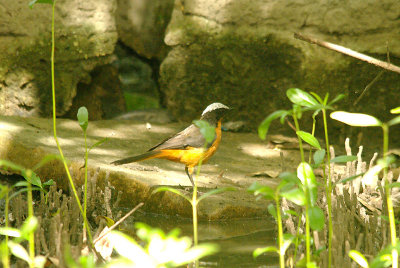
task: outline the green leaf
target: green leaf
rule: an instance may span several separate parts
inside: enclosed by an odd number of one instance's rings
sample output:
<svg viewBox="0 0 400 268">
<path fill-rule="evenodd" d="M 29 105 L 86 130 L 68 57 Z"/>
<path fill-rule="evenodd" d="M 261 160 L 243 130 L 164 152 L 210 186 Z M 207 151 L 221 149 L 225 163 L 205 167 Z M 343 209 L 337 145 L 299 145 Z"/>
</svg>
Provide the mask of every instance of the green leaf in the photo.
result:
<svg viewBox="0 0 400 268">
<path fill-rule="evenodd" d="M 272 121 L 280 117 L 281 117 L 281 124 L 284 119 L 288 114 L 288 111 L 284 110 L 279 110 L 272 113 L 265 118 L 258 128 L 258 133 L 259 137 L 264 141 L 268 132 L 269 127 Z"/>
<path fill-rule="evenodd" d="M 345 97 L 345 96 L 344 94 L 341 94 L 337 95 L 331 102 L 330 101 L 328 105 L 332 105 Z"/>
<path fill-rule="evenodd" d="M 28 181 L 20 181 L 16 183 L 12 186 L 15 187 L 27 187 L 29 183 Z"/>
<path fill-rule="evenodd" d="M 51 179 L 47 181 L 42 184 L 44 188 L 46 186 L 51 186 L 55 184 L 54 180 Z"/>
<path fill-rule="evenodd" d="M 359 252 L 355 250 L 350 250 L 349 253 L 349 257 L 355 261 L 358 264 L 362 267 L 364 268 L 368 268 L 369 266 L 367 259 Z"/>
<path fill-rule="evenodd" d="M 341 111 L 337 111 L 330 114 L 330 117 L 343 123 L 347 124 L 351 126 L 367 127 L 370 126 L 382 126 L 382 122 L 376 118 L 372 116 L 366 114 L 356 113 L 352 113 Z"/>
<path fill-rule="evenodd" d="M 201 120 L 194 120 L 193 123 L 199 128 L 201 133 L 207 142 L 207 143 L 211 143 L 214 140 L 215 136 L 215 128 L 208 123 L 207 121 Z"/>
<path fill-rule="evenodd" d="M 21 233 L 21 236 L 27 240 L 28 240 L 30 234 L 35 231 L 38 225 L 38 221 L 36 217 L 35 216 L 31 216 L 26 219 L 20 229 Z"/>
<path fill-rule="evenodd" d="M 108 140 L 110 138 L 106 137 L 98 141 L 94 144 L 91 146 L 90 147 L 88 151 L 89 153 L 93 148 L 97 147 Z"/>
<path fill-rule="evenodd" d="M 317 197 L 317 183 L 315 177 L 315 176 L 311 167 L 308 163 L 304 162 L 303 162 L 301 163 L 300 163 L 297 169 L 297 175 L 300 180 L 301 181 L 304 188 L 308 187 L 309 194 L 309 198 L 312 206 L 315 204 Z"/>
<path fill-rule="evenodd" d="M 329 162 L 338 163 L 344 163 L 353 161 L 357 159 L 357 156 L 349 155 L 340 155 L 342 156 L 338 156 L 330 160 L 332 161 Z"/>
<path fill-rule="evenodd" d="M 282 212 L 285 214 L 289 214 L 294 216 L 298 216 L 298 213 L 296 211 L 292 210 L 286 210 Z"/>
<path fill-rule="evenodd" d="M 210 196 L 221 193 L 229 191 L 236 191 L 237 189 L 233 187 L 223 187 L 225 188 L 220 188 L 214 189 L 205 193 L 198 198 L 197 201 L 198 203 L 202 200 Z"/>
<path fill-rule="evenodd" d="M 4 170 L 8 170 L 9 168 L 13 170 L 21 172 L 21 173 L 25 171 L 26 169 L 23 167 L 17 164 L 15 164 L 12 162 L 5 160 L 0 160 L 0 167 Z"/>
<path fill-rule="evenodd" d="M 390 126 L 396 125 L 400 123 L 400 116 L 398 116 L 394 118 L 387 122 L 387 125 Z"/>
<path fill-rule="evenodd" d="M 329 98 L 329 92 L 327 93 L 326 94 L 324 98 L 324 101 L 322 103 L 325 105 L 327 105 L 327 102 Z"/>
<path fill-rule="evenodd" d="M 207 243 L 203 243 L 199 245 L 194 247 L 193 247 L 186 251 L 182 253 L 178 252 L 176 256 L 171 256 L 172 262 L 175 265 L 172 267 L 180 266 L 194 261 L 208 255 L 211 255 L 219 251 L 219 247 L 217 244 Z M 180 241 L 176 241 L 176 246 L 180 246 L 181 245 Z M 170 267 L 168 266 L 163 266 L 166 267 Z"/>
<path fill-rule="evenodd" d="M 34 267 L 37 268 L 41 268 L 45 267 L 46 261 L 47 263 L 47 258 L 43 256 L 39 255 L 40 256 L 35 256 L 34 261 Z M 96 266 L 83 266 L 81 267 L 89 268 L 93 268 Z M 91 255 L 89 256 L 94 256 L 92 255 Z"/>
<path fill-rule="evenodd" d="M 303 140 L 312 146 L 320 150 L 322 149 L 318 141 L 314 136 L 309 133 L 302 131 L 296 131 L 296 134 Z"/>
<path fill-rule="evenodd" d="M 0 227 L 0 235 L 15 237 L 21 237 L 21 231 L 19 229 L 8 227 Z"/>
<path fill-rule="evenodd" d="M 283 255 L 284 255 L 286 251 L 291 244 L 295 238 L 295 236 L 291 234 L 286 233 L 284 234 L 283 235 L 283 244 L 281 248 L 280 249 L 280 254 Z"/>
<path fill-rule="evenodd" d="M 300 105 L 294 104 L 293 105 L 293 112 L 292 116 L 294 117 L 294 115 L 297 119 L 301 119 L 302 115 L 302 107 Z"/>
<path fill-rule="evenodd" d="M 112 219 L 106 216 L 105 216 L 100 215 L 96 217 L 96 221 L 100 219 L 103 219 L 106 223 L 107 227 L 110 227 L 114 225 L 115 223 L 116 222 Z"/>
<path fill-rule="evenodd" d="M 323 212 L 322 209 L 317 206 L 312 206 L 314 207 L 309 208 L 309 212 L 310 226 L 313 230 L 317 230 L 318 231 L 323 229 L 325 222 L 325 217 Z"/>
<path fill-rule="evenodd" d="M 29 191 L 28 190 L 28 188 L 23 188 L 17 191 L 12 193 L 9 197 L 10 200 L 15 197 L 21 193 Z M 43 188 L 36 187 L 32 187 L 32 191 L 37 191 L 37 190 L 41 191 L 42 189 Z"/>
<path fill-rule="evenodd" d="M 317 264 L 315 264 L 317 263 L 313 261 L 308 263 L 307 263 L 306 267 L 309 268 L 319 268 Z"/>
<path fill-rule="evenodd" d="M 279 250 L 276 247 L 270 246 L 263 248 L 258 248 L 253 251 L 253 257 L 256 258 L 262 254 L 269 252 L 274 252 L 279 254 Z"/>
<path fill-rule="evenodd" d="M 314 105 L 318 105 L 318 103 L 316 99 L 308 93 L 300 89 L 296 88 L 291 88 L 286 91 L 286 94 L 290 101 L 295 104 L 306 107 L 310 107 Z"/>
<path fill-rule="evenodd" d="M 275 207 L 274 204 L 272 204 L 272 203 L 268 205 L 267 208 L 268 212 L 273 216 L 276 221 L 277 217 L 277 212 Z"/>
<path fill-rule="evenodd" d="M 325 103 L 324 102 L 318 94 L 314 92 L 310 92 L 311 95 L 321 104 Z M 325 96 L 325 100 L 329 95 L 329 94 L 328 92 Z"/>
<path fill-rule="evenodd" d="M 53 160 L 60 160 L 62 163 L 62 159 L 60 155 L 49 154 L 47 155 L 46 155 L 42 158 L 40 162 L 33 167 L 32 170 L 34 170 L 34 171 L 40 168 L 47 163 Z"/>
<path fill-rule="evenodd" d="M 134 239 L 123 233 L 118 231 L 112 231 L 109 236 L 109 238 L 113 244 L 114 248 L 119 255 L 126 258 L 131 261 L 135 263 L 139 263 L 145 267 L 154 267 L 154 261 L 151 256 L 149 256 L 143 248 L 139 245 L 138 245 Z"/>
<path fill-rule="evenodd" d="M 388 187 L 391 188 L 395 188 L 400 187 L 400 182 L 396 182 L 388 184 Z"/>
<path fill-rule="evenodd" d="M 326 151 L 323 149 L 315 151 L 314 155 L 313 156 L 314 162 L 317 167 L 324 161 Z"/>
<path fill-rule="evenodd" d="M 29 263 L 31 262 L 29 255 L 25 249 L 25 248 L 20 245 L 21 244 L 15 243 L 16 242 L 10 240 L 9 242 L 8 240 L 8 246 L 12 254 L 18 258 L 19 258 Z"/>
<path fill-rule="evenodd" d="M 393 155 L 388 155 L 382 158 L 380 158 L 377 160 L 377 164 L 381 166 L 383 168 L 388 167 L 396 161 L 396 157 Z"/>
<path fill-rule="evenodd" d="M 297 185 L 301 185 L 301 182 L 295 173 L 291 172 L 281 172 L 278 177 L 282 179 L 283 181 L 295 183 Z"/>
<path fill-rule="evenodd" d="M 29 182 L 33 185 L 42 188 L 42 184 L 40 179 L 37 175 L 36 173 L 29 169 L 25 170 L 27 171 L 22 172 L 23 177 Z"/>
<path fill-rule="evenodd" d="M 28 4 L 31 9 L 32 9 L 35 4 L 43 3 L 44 4 L 53 4 L 53 0 L 33 0 L 28 3 L 30 4 Z"/>
<path fill-rule="evenodd" d="M 192 200 L 178 190 L 173 188 L 164 186 L 165 187 L 159 187 L 155 189 L 152 193 L 153 194 L 160 192 L 168 191 L 178 195 L 182 197 L 187 200 L 187 201 L 191 203 L 192 201 Z"/>
<path fill-rule="evenodd" d="M 294 203 L 300 206 L 302 206 L 306 204 L 306 197 L 302 189 L 297 188 L 293 188 L 293 189 L 283 192 L 280 193 L 281 196 Z"/>
<path fill-rule="evenodd" d="M 394 108 L 390 110 L 390 113 L 395 114 L 399 114 L 400 112 L 400 106 L 395 108 Z"/>
<path fill-rule="evenodd" d="M 261 195 L 265 198 L 270 199 L 274 199 L 275 197 L 275 189 L 274 191 L 271 187 L 262 185 L 260 184 L 256 181 L 247 189 L 248 191 L 254 193 L 254 195 Z"/>
<path fill-rule="evenodd" d="M 354 175 L 343 179 L 337 182 L 336 184 L 343 184 L 353 180 L 359 177 L 364 175 L 366 173 L 359 173 L 361 174 Z"/>
<path fill-rule="evenodd" d="M 83 106 L 79 108 L 77 113 L 77 117 L 79 124 L 84 132 L 86 132 L 88 125 L 88 111 L 86 107 Z"/>
</svg>

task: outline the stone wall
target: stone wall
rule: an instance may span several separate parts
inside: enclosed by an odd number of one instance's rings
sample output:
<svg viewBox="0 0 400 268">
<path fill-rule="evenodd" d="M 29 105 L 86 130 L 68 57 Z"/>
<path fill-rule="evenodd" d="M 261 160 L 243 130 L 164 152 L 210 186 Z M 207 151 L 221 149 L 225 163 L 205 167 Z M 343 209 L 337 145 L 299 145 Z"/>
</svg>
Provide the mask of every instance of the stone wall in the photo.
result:
<svg viewBox="0 0 400 268">
<path fill-rule="evenodd" d="M 349 97 L 340 103 L 339 108 L 376 114 L 383 119 L 388 116 L 388 110 L 399 105 L 400 75 L 386 72 L 369 91 L 358 105 L 354 106 L 354 102 L 368 83 L 380 72 L 379 68 L 329 50 L 293 38 L 294 31 L 345 46 L 363 53 L 385 60 L 388 42 L 392 62 L 399 64 L 400 50 L 400 2 L 395 0 L 379 1 L 333 1 L 291 0 L 287 1 L 269 0 L 187 0 L 177 2 L 164 40 L 172 49 L 161 65 L 161 87 L 166 97 L 165 104 L 177 117 L 188 120 L 196 117 L 201 109 L 211 102 L 218 101 L 235 108 L 229 119 L 247 121 L 249 130 L 254 130 L 265 116 L 274 110 L 291 107 L 284 92 L 289 88 L 295 87 L 314 91 L 324 96 L 327 91 L 332 97 L 343 92 Z"/>
<path fill-rule="evenodd" d="M 0 0 L 0 7 L 0 68 L 0 114 L 7 115 L 34 116 L 47 116 L 51 114 L 50 50 L 51 42 L 51 5 L 45 4 L 36 4 L 31 10 L 28 6 L 29 1 L 21 0 Z M 56 7 L 55 27 L 56 49 L 56 82 L 58 114 L 62 115 L 68 110 L 76 93 L 76 87 L 79 81 L 90 79 L 89 73 L 95 66 L 104 64 L 109 61 L 108 55 L 112 54 L 117 38 L 117 34 L 113 13 L 116 7 L 116 2 L 107 0 L 85 1 L 71 0 L 73 1 L 58 1 Z"/>
</svg>

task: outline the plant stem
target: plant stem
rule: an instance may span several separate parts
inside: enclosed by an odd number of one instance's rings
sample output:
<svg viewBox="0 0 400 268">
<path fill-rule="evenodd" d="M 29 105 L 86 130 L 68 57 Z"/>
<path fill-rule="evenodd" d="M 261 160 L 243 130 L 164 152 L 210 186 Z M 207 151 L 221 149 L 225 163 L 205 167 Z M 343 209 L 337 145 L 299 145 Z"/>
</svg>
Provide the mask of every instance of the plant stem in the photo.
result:
<svg viewBox="0 0 400 268">
<path fill-rule="evenodd" d="M 285 252 L 282 252 L 283 244 L 283 232 L 281 215 L 280 202 L 279 192 L 275 198 L 277 215 L 278 231 L 278 236 L 279 250 L 279 254 L 280 268 L 284 268 L 285 266 L 284 258 Z"/>
<path fill-rule="evenodd" d="M 79 208 L 84 220 L 85 227 L 86 227 L 90 242 L 92 243 L 92 238 L 89 226 L 87 220 L 86 215 L 85 215 L 75 187 L 71 176 L 64 156 L 60 145 L 57 137 L 56 126 L 56 108 L 55 85 L 55 70 L 54 66 L 55 42 L 55 8 L 56 0 L 53 0 L 52 7 L 52 19 L 51 34 L 52 38 L 51 57 L 51 70 L 52 94 L 53 116 L 53 130 L 54 138 L 67 174 L 67 176 Z"/>
<path fill-rule="evenodd" d="M 4 268 L 9 268 L 10 264 L 9 263 L 8 242 L 8 235 L 6 235 L 5 238 L 4 254 L 2 260 L 2 261 Z M 8 217 L 9 211 L 9 192 L 10 190 L 7 185 L 6 193 L 5 208 L 5 227 L 8 228 L 9 226 L 9 215 Z"/>
<path fill-rule="evenodd" d="M 34 235 L 34 231 L 33 231 L 29 233 L 29 251 L 30 261 L 29 266 L 32 268 L 34 267 L 35 252 Z M 32 190 L 32 186 L 29 179 L 28 184 L 27 200 L 28 204 L 28 219 L 32 219 L 33 215 L 33 209 Z"/>
<path fill-rule="evenodd" d="M 85 154 L 85 166 L 84 191 L 84 218 L 86 218 L 87 214 L 87 193 L 88 175 L 88 154 L 87 139 L 87 135 L 85 130 L 84 132 L 84 136 Z"/>
<path fill-rule="evenodd" d="M 332 264 L 332 240 L 333 234 L 332 213 L 332 203 L 331 199 L 332 191 L 331 172 L 330 155 L 330 148 L 328 132 L 326 114 L 326 110 L 322 108 L 323 116 L 324 128 L 325 136 L 326 148 L 327 160 L 328 170 L 328 174 L 327 178 L 328 182 L 326 186 L 326 194 L 328 209 L 328 268 L 330 268 Z"/>
<path fill-rule="evenodd" d="M 394 214 L 392 200 L 390 191 L 389 184 L 387 177 L 388 170 L 387 165 L 386 165 L 383 171 L 385 186 L 386 199 L 388 210 L 388 214 L 390 226 L 391 239 L 391 243 L 393 247 L 396 247 L 397 239 L 396 231 Z M 387 124 L 383 124 L 382 126 L 383 134 L 383 157 L 387 156 L 388 149 L 389 133 L 389 128 Z M 392 266 L 393 268 L 397 268 L 398 266 L 398 252 L 396 248 L 392 248 Z"/>
<path fill-rule="evenodd" d="M 312 130 L 311 134 L 313 137 L 315 133 L 316 121 L 315 116 L 312 117 L 313 121 Z M 314 148 L 310 147 L 309 158 L 309 163 L 311 166 L 312 154 L 312 149 Z"/>
<path fill-rule="evenodd" d="M 194 185 L 193 190 L 192 201 L 191 203 L 192 207 L 193 227 L 193 232 L 194 246 L 197 246 L 198 244 L 198 228 L 197 209 L 198 202 L 197 199 L 197 185 L 196 180 L 198 177 L 199 176 L 202 163 L 202 160 L 204 159 L 201 158 L 198 165 L 196 173 L 196 178 L 194 179 L 193 180 Z M 198 268 L 199 266 L 199 261 L 197 258 L 195 261 L 195 268 Z"/>
<path fill-rule="evenodd" d="M 310 263 L 310 243 L 311 239 L 310 234 L 310 229 L 309 212 L 308 214 L 310 203 L 310 199 L 308 185 L 308 181 L 307 179 L 305 170 L 303 171 L 304 177 L 306 200 L 305 209 L 306 227 L 305 225 L 306 231 L 306 259 L 307 263 Z M 297 135 L 299 143 L 300 155 L 301 153 L 301 160 L 303 164 L 305 162 L 303 146 L 302 145 L 302 139 Z M 296 131 L 300 131 L 300 130 L 297 118 L 294 112 L 293 117 L 296 129 Z"/>
</svg>

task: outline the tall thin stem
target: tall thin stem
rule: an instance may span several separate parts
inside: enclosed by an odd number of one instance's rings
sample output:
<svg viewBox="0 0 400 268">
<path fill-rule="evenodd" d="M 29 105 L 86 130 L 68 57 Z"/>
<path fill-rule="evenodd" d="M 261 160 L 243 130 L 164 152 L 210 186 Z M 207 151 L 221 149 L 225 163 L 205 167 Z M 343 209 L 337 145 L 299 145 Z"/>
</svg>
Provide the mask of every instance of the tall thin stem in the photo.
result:
<svg viewBox="0 0 400 268">
<path fill-rule="evenodd" d="M 84 218 L 86 218 L 87 214 L 87 193 L 88 175 L 88 151 L 87 142 L 87 138 L 86 129 L 84 132 L 84 137 L 85 155 L 85 175 L 84 182 Z"/>
<path fill-rule="evenodd" d="M 309 211 L 310 201 L 308 185 L 308 181 L 307 179 L 305 170 L 303 171 L 304 175 L 305 190 L 306 198 L 305 210 L 306 226 L 306 259 L 307 263 L 310 263 L 310 243 L 311 239 L 310 234 L 310 228 Z M 299 143 L 302 164 L 303 163 L 305 162 L 303 146 L 302 147 L 302 142 L 301 137 L 297 135 Z M 300 130 L 297 118 L 295 114 L 293 114 L 294 124 L 295 122 L 296 131 Z"/>
<path fill-rule="evenodd" d="M 398 266 L 398 252 L 396 248 L 397 239 L 394 214 L 393 207 L 389 184 L 387 177 L 388 169 L 386 164 L 385 167 L 383 171 L 384 173 L 385 190 L 389 221 L 390 225 L 391 243 L 394 248 L 392 250 L 392 266 L 393 268 L 397 268 Z M 383 124 L 382 126 L 383 134 L 383 157 L 387 156 L 388 149 L 389 133 L 389 128 L 387 124 Z"/>
<path fill-rule="evenodd" d="M 75 198 L 77 202 L 79 208 L 84 220 L 85 227 L 86 227 L 90 242 L 93 242 L 90 230 L 85 213 L 84 212 L 75 187 L 67 164 L 60 145 L 57 137 L 56 122 L 56 107 L 55 84 L 55 70 L 54 66 L 55 52 L 55 8 L 56 0 L 53 0 L 52 7 L 52 19 L 51 36 L 52 40 L 51 55 L 51 72 L 52 94 L 53 116 L 53 130 L 54 138 L 62 160 L 65 169 Z"/>
<path fill-rule="evenodd" d="M 3 267 L 8 268 L 10 267 L 9 259 L 8 246 L 8 235 L 6 235 L 5 238 L 5 245 L 3 249 L 4 249 L 4 254 L 2 258 Z M 5 227 L 8 228 L 9 226 L 9 215 L 8 217 L 9 211 L 9 192 L 10 190 L 7 185 L 6 187 L 7 187 L 6 191 L 5 208 Z"/>
<path fill-rule="evenodd" d="M 332 213 L 332 203 L 331 199 L 332 191 L 331 172 L 330 155 L 330 148 L 328 132 L 326 114 L 326 110 L 322 108 L 323 115 L 324 129 L 325 135 L 326 149 L 327 157 L 328 173 L 327 177 L 326 194 L 328 209 L 328 267 L 330 268 L 332 264 L 332 240 L 333 234 Z"/>
<path fill-rule="evenodd" d="M 280 198 L 278 193 L 276 198 L 275 198 L 277 213 L 278 232 L 279 253 L 280 267 L 281 268 L 285 268 L 284 259 L 285 251 L 284 253 L 282 249 L 283 247 L 283 231 L 281 214 L 280 203 Z"/>
<path fill-rule="evenodd" d="M 33 268 L 34 267 L 35 251 L 34 235 L 34 231 L 31 231 L 29 234 L 29 251 L 30 261 L 29 266 Z M 28 182 L 28 190 L 27 194 L 28 210 L 28 219 L 32 219 L 33 215 L 33 207 L 32 190 L 32 186 L 29 180 Z"/>
</svg>

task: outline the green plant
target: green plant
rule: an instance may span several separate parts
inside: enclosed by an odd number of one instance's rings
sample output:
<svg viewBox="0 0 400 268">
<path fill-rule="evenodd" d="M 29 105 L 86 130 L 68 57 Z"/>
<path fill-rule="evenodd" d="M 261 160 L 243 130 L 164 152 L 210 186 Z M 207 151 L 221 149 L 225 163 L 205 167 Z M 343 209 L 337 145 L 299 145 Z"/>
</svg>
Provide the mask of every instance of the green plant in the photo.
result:
<svg viewBox="0 0 400 268">
<path fill-rule="evenodd" d="M 65 158 L 61 147 L 59 143 L 57 135 L 56 112 L 56 106 L 55 83 L 55 70 L 54 66 L 55 52 L 55 10 L 56 0 L 33 0 L 28 4 L 32 8 L 36 3 L 51 4 L 52 6 L 51 43 L 51 70 L 52 100 L 53 122 L 53 133 L 56 144 L 63 164 L 70 184 L 72 190 L 76 201 L 84 220 L 84 226 L 88 235 L 90 243 L 93 241 L 89 225 L 87 219 L 86 215 L 83 209 L 80 201 L 72 178 Z"/>
<path fill-rule="evenodd" d="M 5 212 L 5 220 L 6 224 L 5 228 L 8 228 L 8 218 L 9 200 L 19 194 L 23 192 L 27 192 L 28 218 L 34 218 L 33 209 L 32 190 L 38 190 L 46 192 L 45 187 L 53 184 L 52 180 L 42 183 L 40 179 L 34 171 L 40 168 L 49 161 L 57 158 L 57 156 L 49 155 L 40 161 L 33 169 L 28 169 L 16 164 L 6 160 L 0 160 L 0 168 L 4 170 L 11 169 L 20 173 L 24 177 L 26 181 L 21 181 L 10 187 L 6 185 L 1 185 L 1 190 L 0 199 L 5 197 L 6 201 Z M 29 255 L 31 259 L 30 263 L 30 267 L 33 267 L 34 259 L 34 230 L 28 234 L 29 248 Z M 3 263 L 4 267 L 8 267 L 9 263 L 8 258 L 7 246 L 3 246 Z M 12 241 L 10 245 L 6 234 L 5 242 L 8 247 L 15 246 Z M 8 194 L 16 187 L 24 187 L 10 195 Z M 32 185 L 37 186 L 32 189 Z"/>
<path fill-rule="evenodd" d="M 84 202 L 83 217 L 86 218 L 87 210 L 87 200 L 88 170 L 88 156 L 90 151 L 104 142 L 108 139 L 107 137 L 102 139 L 94 144 L 89 148 L 88 149 L 87 140 L 87 130 L 89 122 L 89 116 L 87 108 L 83 106 L 78 109 L 77 116 L 78 122 L 84 134 L 84 146 L 85 150 L 84 165 L 85 169 L 84 176 Z"/>
<path fill-rule="evenodd" d="M 306 199 L 306 201 L 303 205 L 305 209 L 306 229 L 306 259 L 307 265 L 311 265 L 311 258 L 310 246 L 311 240 L 309 231 L 310 227 L 314 230 L 323 228 L 324 223 L 320 220 L 324 218 L 323 211 L 316 205 L 317 193 L 317 185 L 311 164 L 311 148 L 310 153 L 309 163 L 305 162 L 304 152 L 302 142 L 303 140 L 316 149 L 313 157 L 314 161 L 313 167 L 315 168 L 326 162 L 328 169 L 328 175 L 325 174 L 325 168 L 323 168 L 324 174 L 324 179 L 326 179 L 326 192 L 328 208 L 328 267 L 331 267 L 331 244 L 333 232 L 332 227 L 332 219 L 331 214 L 332 208 L 331 203 L 332 185 L 331 180 L 329 138 L 327 124 L 326 111 L 333 108 L 331 106 L 345 96 L 341 94 L 329 102 L 329 94 L 326 94 L 323 100 L 315 93 L 310 94 L 302 90 L 295 88 L 287 89 L 286 95 L 293 104 L 292 110 L 279 110 L 272 113 L 264 119 L 257 130 L 261 139 L 265 139 L 270 125 L 273 120 L 280 118 L 281 123 L 283 124 L 287 116 L 291 116 L 294 122 L 294 126 L 299 142 L 299 146 L 301 158 L 301 163 L 297 170 L 297 176 L 300 178 Z M 315 117 L 322 111 L 325 136 L 325 149 L 322 149 L 318 141 L 314 136 L 316 122 Z M 302 113 L 308 111 L 313 111 L 313 122 L 312 133 L 305 132 L 300 130 L 298 121 L 301 117 Z M 342 155 L 342 158 L 338 158 L 336 161 L 342 160 L 351 161 L 352 157 L 344 159 Z M 325 154 L 327 159 L 325 161 Z"/>
<path fill-rule="evenodd" d="M 0 235 L 6 236 L 6 239 L 0 243 L 0 254 L 4 267 L 7 268 L 9 267 L 8 253 L 8 249 L 16 257 L 25 261 L 29 264 L 29 267 L 43 267 L 47 259 L 43 256 L 35 256 L 34 253 L 33 235 L 36 228 L 38 224 L 37 218 L 33 216 L 29 216 L 25 221 L 22 226 L 18 229 L 9 227 L 0 227 Z M 29 254 L 26 250 L 20 243 L 28 239 L 29 245 Z M 14 237 L 14 240 L 8 240 L 8 237 Z"/>
<path fill-rule="evenodd" d="M 268 186 L 261 185 L 257 182 L 254 183 L 247 189 L 255 195 L 259 195 L 263 197 L 268 200 L 271 199 L 275 201 L 275 208 L 273 204 L 268 204 L 268 210 L 270 214 L 274 217 L 278 225 L 278 244 L 279 248 L 273 247 L 271 246 L 263 248 L 258 248 L 253 252 L 253 256 L 256 257 L 266 252 L 275 252 L 279 254 L 279 260 L 281 268 L 285 267 L 285 263 L 284 259 L 285 253 L 287 249 L 293 241 L 295 237 L 290 234 L 284 234 L 282 224 L 282 214 L 280 204 L 280 198 L 285 197 L 299 205 L 305 205 L 305 196 L 301 188 L 297 187 L 300 183 L 297 177 L 289 173 L 285 174 L 283 172 L 280 176 L 281 180 L 275 190 Z M 293 210 L 292 213 L 296 213 Z"/>
<path fill-rule="evenodd" d="M 398 183 L 389 183 L 387 178 L 388 168 L 394 161 L 394 157 L 388 155 L 389 137 L 389 127 L 400 123 L 400 116 L 398 116 L 385 123 L 370 115 L 358 113 L 352 113 L 341 111 L 331 113 L 331 118 L 352 126 L 367 127 L 380 127 L 383 132 L 383 157 L 379 159 L 376 167 L 369 170 L 365 176 L 369 176 L 368 172 L 375 176 L 378 172 L 383 171 L 383 179 L 389 220 L 391 243 L 391 263 L 393 268 L 398 268 L 398 248 L 393 205 L 391 195 L 391 188 L 400 186 Z M 361 263 L 363 258 L 356 258 L 357 255 L 354 250 L 350 256 L 359 263 Z M 391 113 L 396 113 L 400 110 L 399 108 L 394 108 Z M 387 253 L 387 248 L 383 250 Z M 384 264 L 382 267 L 387 267 Z M 357 254 L 362 256 L 361 253 Z"/>
<path fill-rule="evenodd" d="M 234 191 L 236 188 L 228 187 L 211 190 L 197 198 L 197 186 L 196 179 L 194 179 L 194 185 L 193 189 L 192 198 L 190 198 L 178 190 L 170 187 L 160 187 L 156 189 L 153 193 L 165 191 L 169 191 L 178 195 L 182 197 L 190 203 L 192 207 L 193 229 L 194 246 L 198 246 L 198 229 L 197 210 L 197 206 L 201 200 L 213 195 L 227 191 Z M 206 147 L 208 143 L 210 143 L 214 140 L 215 134 L 215 128 L 210 125 L 207 121 L 201 120 L 196 120 L 192 122 L 199 128 L 201 133 L 204 137 L 206 141 L 204 146 Z M 202 163 L 203 159 L 200 159 L 197 169 L 196 178 L 199 176 Z M 198 267 L 199 264 L 197 259 L 194 266 Z"/>
<path fill-rule="evenodd" d="M 214 244 L 210 244 L 206 243 L 198 245 L 192 246 L 192 242 L 190 238 L 186 237 L 179 237 L 179 230 L 175 229 L 166 234 L 160 229 L 151 227 L 142 223 L 136 223 L 137 235 L 146 245 L 140 246 L 136 241 L 127 235 L 118 231 L 112 231 L 109 240 L 120 257 L 115 258 L 106 265 L 106 267 L 149 267 L 147 268 L 178 267 L 190 263 L 207 255 L 210 255 L 218 251 L 218 247 Z"/>
</svg>

